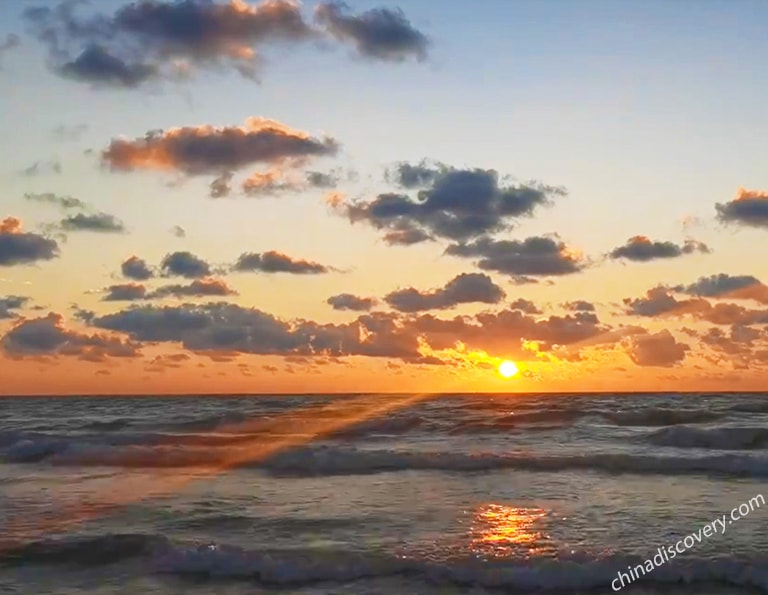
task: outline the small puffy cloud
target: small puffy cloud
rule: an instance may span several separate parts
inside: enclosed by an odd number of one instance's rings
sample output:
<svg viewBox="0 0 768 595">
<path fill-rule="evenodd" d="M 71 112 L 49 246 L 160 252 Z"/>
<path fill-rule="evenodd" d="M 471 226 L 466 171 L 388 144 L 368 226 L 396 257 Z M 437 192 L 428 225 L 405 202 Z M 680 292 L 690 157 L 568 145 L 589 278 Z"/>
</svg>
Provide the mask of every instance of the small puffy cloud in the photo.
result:
<svg viewBox="0 0 768 595">
<path fill-rule="evenodd" d="M 634 236 L 623 245 L 614 249 L 608 254 L 611 259 L 625 259 L 640 262 L 646 262 L 652 260 L 674 258 L 698 252 L 703 253 L 709 253 L 710 249 L 704 243 L 688 239 L 681 245 L 668 241 L 654 241 L 644 236 Z"/>
<path fill-rule="evenodd" d="M 79 140 L 88 130 L 88 124 L 66 125 L 61 124 L 53 129 L 53 136 L 60 140 Z"/>
<path fill-rule="evenodd" d="M 151 268 L 147 265 L 146 261 L 136 256 L 131 256 L 121 263 L 121 272 L 124 277 L 135 280 L 142 281 L 152 278 L 154 274 Z"/>
<path fill-rule="evenodd" d="M 29 201 L 52 205 L 59 207 L 66 210 L 78 208 L 88 208 L 87 204 L 81 200 L 74 197 L 54 194 L 55 193 L 25 193 L 24 198 Z"/>
<path fill-rule="evenodd" d="M 336 154 L 338 143 L 332 138 L 314 138 L 303 132 L 292 129 L 274 120 L 252 117 L 247 120 L 243 126 L 218 127 L 207 125 L 176 128 L 165 131 L 151 131 L 143 138 L 131 140 L 114 139 L 102 153 L 102 161 L 114 170 L 122 171 L 145 170 L 174 171 L 190 175 L 217 174 L 238 169 L 257 163 L 278 163 L 288 160 L 330 155 Z"/>
<path fill-rule="evenodd" d="M 23 308 L 30 300 L 30 298 L 25 296 L 15 296 L 0 296 L 0 319 L 7 319 L 14 318 L 18 315 L 14 311 Z"/>
<path fill-rule="evenodd" d="M 691 346 L 677 341 L 678 340 L 666 329 L 656 333 L 634 335 L 628 339 L 626 347 L 627 353 L 634 363 L 639 366 L 671 367 L 682 362 Z"/>
<path fill-rule="evenodd" d="M 542 312 L 532 301 L 520 298 L 510 304 L 509 308 L 513 310 L 518 310 L 527 314 L 542 314 Z"/>
<path fill-rule="evenodd" d="M 705 277 L 701 277 L 693 283 L 686 285 L 679 285 L 672 288 L 677 292 L 703 297 L 752 300 L 768 305 L 768 287 L 752 275 L 740 275 L 734 276 L 722 273 Z"/>
<path fill-rule="evenodd" d="M 170 230 L 173 235 L 178 238 L 184 238 L 186 237 L 186 233 L 185 229 L 180 226 L 176 225 L 174 225 Z"/>
<path fill-rule="evenodd" d="M 282 171 L 276 170 L 263 172 L 255 172 L 242 182 L 242 187 L 243 193 L 247 196 L 272 196 L 286 192 L 296 192 L 301 186 L 295 182 L 286 178 Z"/>
<path fill-rule="evenodd" d="M 665 315 L 682 315 L 707 309 L 710 305 L 704 300 L 700 299 L 678 300 L 667 287 L 660 286 L 648 290 L 645 296 L 640 298 L 626 298 L 622 301 L 626 307 L 626 314 L 648 317 L 653 317 Z"/>
<path fill-rule="evenodd" d="M 0 222 L 0 266 L 10 266 L 27 264 L 54 259 L 59 255 L 59 249 L 56 241 L 38 234 L 23 232 L 20 219 L 13 217 L 8 217 Z"/>
<path fill-rule="evenodd" d="M 428 291 L 420 291 L 414 288 L 410 288 L 394 291 L 384 297 L 384 301 L 397 311 L 404 312 L 417 312 L 431 310 L 449 309 L 460 304 L 475 303 L 497 304 L 506 297 L 505 292 L 486 275 L 477 273 L 459 274 L 441 288 Z"/>
<path fill-rule="evenodd" d="M 144 285 L 136 283 L 128 283 L 126 284 L 118 284 L 110 286 L 106 290 L 106 294 L 102 299 L 102 301 L 133 301 L 145 299 L 147 296 L 147 290 Z"/>
<path fill-rule="evenodd" d="M 343 293 L 329 297 L 325 302 L 335 310 L 344 311 L 369 311 L 379 302 L 375 298 L 369 297 L 361 297 L 348 293 Z"/>
<path fill-rule="evenodd" d="M 342 178 L 339 171 L 326 172 L 310 171 L 305 174 L 306 183 L 312 188 L 331 189 L 336 187 Z"/>
<path fill-rule="evenodd" d="M 479 258 L 477 265 L 484 270 L 495 271 L 515 277 L 524 276 L 558 276 L 577 273 L 584 269 L 589 263 L 578 253 L 556 237 L 543 237 L 536 236 L 521 240 L 496 240 L 486 237 L 470 242 L 449 245 L 445 254 L 459 257 Z"/>
<path fill-rule="evenodd" d="M 126 228 L 124 223 L 112 215 L 105 213 L 86 214 L 79 213 L 62 219 L 58 226 L 64 231 L 70 232 L 85 231 L 89 231 L 101 233 L 126 233 Z"/>
<path fill-rule="evenodd" d="M 344 215 L 353 223 L 364 222 L 385 232 L 389 243 L 409 244 L 436 238 L 440 238 L 463 242 L 489 234 L 509 229 L 520 218 L 532 216 L 536 208 L 552 204 L 554 197 L 566 194 L 563 189 L 537 184 L 501 184 L 497 171 L 477 169 L 458 170 L 446 166 L 428 180 L 432 183 L 418 192 L 416 197 L 397 193 L 383 193 L 372 200 L 342 201 L 332 205 L 338 213 Z"/>
<path fill-rule="evenodd" d="M 91 361 L 102 361 L 108 357 L 135 357 L 139 355 L 139 346 L 130 341 L 102 334 L 86 334 L 64 328 L 63 316 L 50 312 L 46 317 L 23 320 L 12 327 L 0 340 L 0 346 L 5 354 L 12 357 L 39 356 L 47 355 L 72 356 Z"/>
<path fill-rule="evenodd" d="M 401 62 L 411 58 L 422 61 L 426 58 L 430 42 L 427 36 L 413 26 L 400 9 L 377 8 L 369 10 L 358 15 L 350 14 L 348 5 L 342 2 L 325 2 L 317 7 L 315 13 L 316 21 L 321 25 L 334 37 L 340 41 L 352 44 L 360 55 L 373 59 L 386 61 Z"/>
<path fill-rule="evenodd" d="M 574 311 L 595 312 L 595 306 L 590 302 L 583 300 L 577 300 L 563 304 L 564 307 L 569 310 Z"/>
<path fill-rule="evenodd" d="M 206 278 L 202 279 L 196 279 L 186 285 L 175 284 L 163 286 L 157 289 L 147 296 L 149 298 L 156 298 L 175 297 L 179 298 L 186 297 L 225 296 L 238 295 L 237 291 L 229 287 L 225 280 L 212 278 Z"/>
<path fill-rule="evenodd" d="M 186 278 L 200 278 L 209 276 L 211 272 L 210 264 L 195 255 L 187 251 L 177 251 L 168 254 L 164 257 L 161 263 L 160 268 L 164 275 L 169 276 L 178 276 Z"/>
<path fill-rule="evenodd" d="M 760 228 L 768 228 L 768 191 L 758 190 L 748 190 L 744 188 L 739 188 L 734 198 L 730 202 L 716 204 L 717 219 L 727 224 L 731 223 Z"/>
<path fill-rule="evenodd" d="M 275 42 L 299 42 L 312 38 L 315 34 L 304 20 L 298 4 L 289 0 L 267 0 L 255 6 L 239 0 L 216 2 L 208 0 L 187 0 L 172 2 L 157 0 L 138 0 L 121 6 L 112 14 L 98 14 L 82 17 L 75 13 L 75 3 L 64 2 L 54 7 L 36 7 L 27 9 L 24 14 L 37 37 L 49 47 L 51 66 L 60 75 L 96 85 L 108 85 L 126 88 L 136 87 L 155 78 L 178 80 L 196 70 L 215 68 L 232 69 L 247 77 L 254 77 L 259 63 L 257 49 Z"/>
<path fill-rule="evenodd" d="M 242 253 L 233 267 L 233 271 L 242 272 L 287 273 L 305 275 L 330 273 L 332 268 L 317 262 L 294 258 L 276 251 L 270 251 L 262 253 Z"/>
</svg>

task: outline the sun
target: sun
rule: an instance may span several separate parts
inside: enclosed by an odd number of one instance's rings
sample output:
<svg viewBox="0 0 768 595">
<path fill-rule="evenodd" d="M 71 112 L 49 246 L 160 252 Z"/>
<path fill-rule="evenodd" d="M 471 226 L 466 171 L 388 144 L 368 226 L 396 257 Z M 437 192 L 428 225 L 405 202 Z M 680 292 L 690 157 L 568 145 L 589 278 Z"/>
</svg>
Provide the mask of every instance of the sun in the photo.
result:
<svg viewBox="0 0 768 595">
<path fill-rule="evenodd" d="M 499 373 L 505 378 L 510 378 L 518 374 L 518 367 L 513 361 L 505 360 L 499 366 Z"/>
</svg>

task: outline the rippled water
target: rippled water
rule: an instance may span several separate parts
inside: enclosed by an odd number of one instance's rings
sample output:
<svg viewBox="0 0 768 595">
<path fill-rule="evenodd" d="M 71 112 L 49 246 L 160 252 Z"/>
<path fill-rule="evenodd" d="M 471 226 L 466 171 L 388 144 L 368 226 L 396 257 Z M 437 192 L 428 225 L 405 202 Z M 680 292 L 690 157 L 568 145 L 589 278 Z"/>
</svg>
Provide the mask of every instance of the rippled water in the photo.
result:
<svg viewBox="0 0 768 595">
<path fill-rule="evenodd" d="M 372 594 L 609 592 L 618 572 L 642 561 L 758 494 L 768 495 L 768 395 L 500 395 L 127 398 L 25 398 L 0 400 L 0 593 L 222 593 Z M 753 512 L 622 591 L 626 593 L 768 593 L 768 509 Z"/>
</svg>

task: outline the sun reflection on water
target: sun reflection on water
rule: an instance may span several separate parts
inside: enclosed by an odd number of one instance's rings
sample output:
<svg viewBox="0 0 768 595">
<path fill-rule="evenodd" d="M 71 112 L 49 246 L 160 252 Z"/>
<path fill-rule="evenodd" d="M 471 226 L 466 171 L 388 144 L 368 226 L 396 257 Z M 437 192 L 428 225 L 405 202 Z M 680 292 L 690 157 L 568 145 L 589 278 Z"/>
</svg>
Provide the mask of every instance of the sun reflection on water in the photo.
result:
<svg viewBox="0 0 768 595">
<path fill-rule="evenodd" d="M 472 550 L 477 556 L 497 558 L 501 557 L 536 556 L 545 555 L 554 549 L 550 538 L 541 529 L 542 521 L 547 515 L 546 510 L 535 508 L 521 508 L 496 504 L 487 504 L 477 510 L 471 530 L 470 540 Z"/>
</svg>

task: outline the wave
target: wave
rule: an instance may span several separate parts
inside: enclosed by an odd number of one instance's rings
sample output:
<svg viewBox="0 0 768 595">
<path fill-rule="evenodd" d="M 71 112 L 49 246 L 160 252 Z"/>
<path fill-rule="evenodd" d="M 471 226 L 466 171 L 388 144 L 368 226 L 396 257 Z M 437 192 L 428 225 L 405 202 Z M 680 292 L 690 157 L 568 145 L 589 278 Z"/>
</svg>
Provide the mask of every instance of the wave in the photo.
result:
<svg viewBox="0 0 768 595">
<path fill-rule="evenodd" d="M 278 475 L 305 476 L 342 475 L 358 475 L 415 470 L 451 472 L 479 472 L 506 469 L 553 472 L 584 469 L 610 473 L 663 474 L 712 474 L 736 476 L 768 476 L 768 459 L 750 455 L 722 454 L 696 457 L 617 453 L 542 454 L 527 452 L 496 453 L 420 452 L 380 449 L 337 448 L 324 445 L 313 445 L 285 450 L 266 458 L 248 457 L 247 451 L 240 451 L 168 446 L 145 446 L 111 447 L 77 444 L 57 441 L 40 441 L 23 440 L 5 451 L 4 458 L 8 461 L 20 463 L 45 463 L 69 466 L 96 466 L 138 468 L 189 468 L 221 465 L 232 468 L 233 455 L 239 459 L 237 467 L 259 469 Z"/>
<path fill-rule="evenodd" d="M 723 419 L 724 414 L 707 410 L 686 410 L 662 408 L 601 414 L 608 420 L 619 426 L 670 426 L 694 423 L 707 423 Z"/>
<path fill-rule="evenodd" d="M 432 583 L 448 583 L 469 587 L 498 588 L 520 592 L 547 592 L 578 589 L 609 589 L 620 573 L 645 561 L 638 557 L 614 555 L 602 558 L 575 555 L 561 558 L 537 557 L 525 559 L 510 558 L 486 561 L 464 558 L 441 562 L 385 553 L 333 550 L 249 550 L 224 544 L 189 545 L 175 544 L 163 536 L 126 534 L 98 536 L 91 538 L 36 542 L 0 551 L 0 564 L 15 565 L 64 563 L 88 566 L 111 563 L 138 557 L 147 557 L 147 568 L 157 573 L 228 580 L 236 579 L 275 585 L 303 585 L 319 583 L 344 583 L 358 580 L 406 575 Z M 737 559 L 729 558 L 707 559 L 689 558 L 667 562 L 636 581 L 646 585 L 700 584 L 751 588 L 768 593 L 768 559 Z"/>
<path fill-rule="evenodd" d="M 762 449 L 768 448 L 768 428 L 762 427 L 738 427 L 698 428 L 686 426 L 676 426 L 659 430 L 648 437 L 649 442 L 658 446 L 667 446 L 683 448 L 697 448 L 727 450 L 739 450 Z"/>
</svg>

